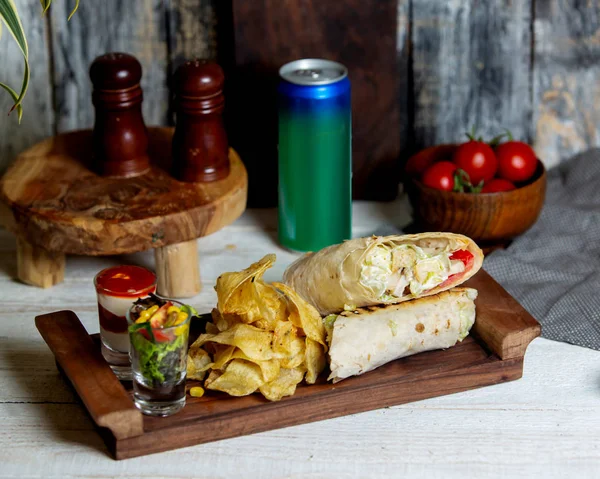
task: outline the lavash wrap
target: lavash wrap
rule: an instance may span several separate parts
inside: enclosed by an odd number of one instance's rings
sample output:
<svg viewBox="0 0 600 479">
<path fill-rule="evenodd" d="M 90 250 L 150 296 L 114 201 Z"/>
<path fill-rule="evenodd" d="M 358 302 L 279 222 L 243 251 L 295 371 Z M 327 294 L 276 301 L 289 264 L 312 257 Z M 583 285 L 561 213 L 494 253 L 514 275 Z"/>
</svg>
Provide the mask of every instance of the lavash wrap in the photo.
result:
<svg viewBox="0 0 600 479">
<path fill-rule="evenodd" d="M 331 373 L 328 379 L 337 382 L 345 378 L 367 372 L 394 360 L 425 351 L 448 348 L 463 340 L 468 334 L 475 320 L 475 300 L 478 292 L 471 288 L 455 288 L 428 297 L 392 305 L 372 306 L 354 311 L 347 311 L 326 318 L 325 323 L 328 335 L 330 367 Z"/>
<path fill-rule="evenodd" d="M 384 303 L 393 304 L 439 293 L 461 284 L 476 273 L 481 267 L 484 257 L 483 253 L 473 240 L 463 235 L 451 233 L 433 232 L 408 235 L 376 236 L 353 239 L 327 247 L 315 253 L 307 253 L 290 265 L 284 273 L 283 281 L 317 309 L 322 316 L 348 309 L 352 309 Z M 385 301 L 376 295 L 374 291 L 360 283 L 361 269 L 366 255 L 379 244 L 391 246 L 403 244 L 412 244 L 422 247 L 449 245 L 451 250 L 467 250 L 473 254 L 473 263 L 470 269 L 460 274 L 452 281 L 416 295 L 410 294 Z"/>
</svg>

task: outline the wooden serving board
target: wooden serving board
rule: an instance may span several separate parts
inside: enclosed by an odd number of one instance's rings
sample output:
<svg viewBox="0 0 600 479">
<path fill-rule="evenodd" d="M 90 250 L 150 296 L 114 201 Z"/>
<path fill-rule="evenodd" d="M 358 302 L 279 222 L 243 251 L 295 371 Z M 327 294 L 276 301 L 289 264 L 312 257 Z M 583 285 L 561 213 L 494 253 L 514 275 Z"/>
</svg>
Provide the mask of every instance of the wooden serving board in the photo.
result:
<svg viewBox="0 0 600 479">
<path fill-rule="evenodd" d="M 36 326 L 54 354 L 59 367 L 70 382 L 105 439 L 109 449 L 117 460 L 198 444 L 357 413 L 519 379 L 522 375 L 524 355 L 528 344 L 542 332 L 539 323 L 483 270 L 465 284 L 478 289 L 477 318 L 470 336 L 452 348 L 418 354 L 392 362 L 364 375 L 348 379 L 334 385 L 326 382 L 324 373 L 316 385 L 298 387 L 295 395 L 272 403 L 257 394 L 239 398 L 207 390 L 203 398 L 187 397 L 187 404 L 182 411 L 168 418 L 145 417 L 133 405 L 130 389 L 118 381 L 101 355 L 97 345 L 72 311 L 61 311 L 36 317 Z M 196 381 L 189 381 L 188 387 L 196 385 Z"/>
</svg>

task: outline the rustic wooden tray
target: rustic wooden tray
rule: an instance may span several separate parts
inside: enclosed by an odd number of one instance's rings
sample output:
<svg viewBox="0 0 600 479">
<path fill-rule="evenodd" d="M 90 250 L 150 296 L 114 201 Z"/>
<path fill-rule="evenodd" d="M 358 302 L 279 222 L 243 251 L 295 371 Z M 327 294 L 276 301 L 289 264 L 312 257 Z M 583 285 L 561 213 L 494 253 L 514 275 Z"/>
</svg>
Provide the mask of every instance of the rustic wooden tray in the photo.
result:
<svg viewBox="0 0 600 479">
<path fill-rule="evenodd" d="M 522 376 L 524 354 L 529 343 L 540 334 L 541 328 L 538 322 L 483 270 L 465 284 L 478 289 L 477 318 L 471 335 L 461 343 L 449 349 L 423 353 L 398 360 L 358 377 L 350 378 L 334 385 L 326 382 L 324 373 L 316 385 L 299 387 L 295 395 L 276 402 L 270 402 L 259 395 L 236 398 L 209 391 L 201 398 L 188 397 L 186 406 L 179 414 L 166 418 L 145 417 L 134 407 L 129 386 L 118 381 L 102 357 L 97 342 L 88 333 L 72 311 L 61 311 L 36 317 L 36 326 L 54 354 L 58 365 L 76 391 L 116 459 L 122 459 L 356 413 L 467 390 L 518 379 Z"/>
</svg>

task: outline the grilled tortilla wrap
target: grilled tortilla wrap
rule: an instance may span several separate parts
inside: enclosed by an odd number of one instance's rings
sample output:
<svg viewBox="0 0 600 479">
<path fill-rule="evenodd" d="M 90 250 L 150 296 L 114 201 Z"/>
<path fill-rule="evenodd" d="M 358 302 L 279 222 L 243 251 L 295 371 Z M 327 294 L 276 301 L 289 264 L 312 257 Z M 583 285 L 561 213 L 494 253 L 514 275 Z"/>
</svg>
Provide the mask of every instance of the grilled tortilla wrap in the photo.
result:
<svg viewBox="0 0 600 479">
<path fill-rule="evenodd" d="M 422 233 L 413 235 L 358 238 L 305 255 L 289 266 L 284 274 L 284 282 L 325 315 L 377 304 L 392 304 L 435 294 L 459 285 L 472 276 L 480 269 L 483 261 L 483 253 L 473 240 L 465 236 L 451 233 Z"/>
<path fill-rule="evenodd" d="M 393 360 L 425 351 L 451 347 L 466 337 L 475 321 L 475 306 L 474 301 L 477 296 L 477 290 L 469 288 L 455 288 L 429 297 L 394 305 L 374 306 L 329 316 L 324 320 L 328 334 L 330 366 L 331 373 L 328 379 L 337 382 L 345 378 L 370 371 Z"/>
</svg>

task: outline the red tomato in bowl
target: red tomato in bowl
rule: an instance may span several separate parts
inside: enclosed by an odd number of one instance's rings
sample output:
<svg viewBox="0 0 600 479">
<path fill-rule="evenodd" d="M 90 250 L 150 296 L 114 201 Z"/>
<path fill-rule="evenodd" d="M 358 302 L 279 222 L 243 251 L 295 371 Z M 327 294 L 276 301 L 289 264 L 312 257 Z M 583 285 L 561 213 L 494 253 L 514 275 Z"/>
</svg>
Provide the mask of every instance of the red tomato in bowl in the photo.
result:
<svg viewBox="0 0 600 479">
<path fill-rule="evenodd" d="M 455 182 L 454 175 L 458 167 L 454 163 L 447 161 L 440 161 L 442 162 L 435 163 L 425 170 L 422 177 L 423 184 L 428 187 L 446 191 L 453 191 Z"/>
<path fill-rule="evenodd" d="M 485 183 L 480 193 L 489 193 L 510 191 L 516 189 L 516 186 L 511 182 L 507 180 L 500 178 L 494 178 L 489 181 Z"/>
<path fill-rule="evenodd" d="M 476 185 L 483 181 L 487 181 L 494 177 L 497 171 L 498 163 L 496 155 L 491 147 L 487 144 L 483 142 L 471 140 L 471 141 L 461 144 L 454 153 L 453 161 L 457 166 L 468 174 L 472 185 Z"/>
<path fill-rule="evenodd" d="M 498 176 L 507 180 L 514 182 L 523 182 L 529 180 L 535 173 L 537 166 L 537 159 L 534 151 L 528 144 L 517 141 L 510 141 L 499 145 L 496 149 L 496 153 L 498 160 Z"/>
<path fill-rule="evenodd" d="M 410 176 L 417 177 L 421 177 L 425 170 L 435 163 L 442 161 L 450 161 L 456 149 L 456 145 L 450 144 L 443 144 L 436 146 L 425 148 L 409 158 L 404 168 L 406 173 Z"/>
</svg>

